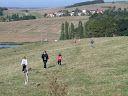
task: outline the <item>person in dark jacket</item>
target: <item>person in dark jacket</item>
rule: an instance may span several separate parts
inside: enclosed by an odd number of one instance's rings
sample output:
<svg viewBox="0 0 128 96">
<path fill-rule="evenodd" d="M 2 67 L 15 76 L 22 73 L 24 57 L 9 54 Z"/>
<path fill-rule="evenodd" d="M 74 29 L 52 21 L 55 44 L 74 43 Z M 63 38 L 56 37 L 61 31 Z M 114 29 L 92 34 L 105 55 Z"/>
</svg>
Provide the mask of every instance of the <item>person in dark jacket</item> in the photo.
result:
<svg viewBox="0 0 128 96">
<path fill-rule="evenodd" d="M 90 47 L 92 48 L 96 47 L 94 45 L 94 41 L 91 37 L 90 42 Z"/>
<path fill-rule="evenodd" d="M 42 59 L 44 64 L 44 68 L 47 68 L 47 62 L 49 58 L 47 52 L 45 50 L 42 55 Z"/>
</svg>

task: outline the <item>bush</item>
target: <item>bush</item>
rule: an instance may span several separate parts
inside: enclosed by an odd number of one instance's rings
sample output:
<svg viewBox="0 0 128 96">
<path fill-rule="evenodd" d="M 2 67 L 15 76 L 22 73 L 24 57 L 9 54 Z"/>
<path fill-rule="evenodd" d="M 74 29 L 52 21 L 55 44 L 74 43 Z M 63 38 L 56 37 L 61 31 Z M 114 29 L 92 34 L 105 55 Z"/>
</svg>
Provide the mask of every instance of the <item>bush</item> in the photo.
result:
<svg viewBox="0 0 128 96">
<path fill-rule="evenodd" d="M 68 86 L 65 84 L 61 82 L 58 82 L 57 78 L 55 77 L 53 77 L 49 84 L 49 95 L 52 96 L 67 96 L 68 92 Z"/>
<path fill-rule="evenodd" d="M 113 36 L 113 34 L 120 36 L 128 36 L 128 11 L 126 9 L 122 10 L 120 8 L 117 10 L 113 9 L 107 10 L 103 13 L 105 14 L 95 14 L 90 17 L 88 22 L 86 24 L 86 30 L 89 34 L 90 31 L 93 37 L 109 37 Z"/>
</svg>

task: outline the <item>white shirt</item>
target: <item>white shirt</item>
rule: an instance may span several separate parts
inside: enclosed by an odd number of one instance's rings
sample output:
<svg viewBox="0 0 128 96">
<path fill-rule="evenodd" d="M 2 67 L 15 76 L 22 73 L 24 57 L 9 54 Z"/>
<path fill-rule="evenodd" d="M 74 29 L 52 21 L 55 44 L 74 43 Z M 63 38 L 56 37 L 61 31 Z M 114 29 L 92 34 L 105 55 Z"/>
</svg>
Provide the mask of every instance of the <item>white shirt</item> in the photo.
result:
<svg viewBox="0 0 128 96">
<path fill-rule="evenodd" d="M 22 59 L 21 64 L 21 65 L 25 64 L 26 66 L 28 64 L 27 59 Z"/>
</svg>

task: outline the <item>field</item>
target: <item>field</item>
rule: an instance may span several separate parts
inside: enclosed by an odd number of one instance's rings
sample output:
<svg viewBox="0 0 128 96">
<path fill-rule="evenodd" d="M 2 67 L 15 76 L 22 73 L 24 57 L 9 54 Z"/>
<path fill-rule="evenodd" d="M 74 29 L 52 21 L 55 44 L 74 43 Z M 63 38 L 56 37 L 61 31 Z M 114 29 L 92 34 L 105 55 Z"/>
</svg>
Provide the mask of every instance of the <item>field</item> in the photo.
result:
<svg viewBox="0 0 128 96">
<path fill-rule="evenodd" d="M 38 17 L 38 19 L 34 20 L 23 21 L 5 22 L 0 22 L 0 42 L 32 42 L 44 40 L 47 38 L 50 41 L 54 41 L 55 39 L 59 39 L 60 35 L 61 27 L 62 22 L 69 21 L 67 22 L 72 22 L 76 24 L 81 20 L 81 21 L 86 22 L 88 20 L 88 16 L 69 17 L 65 17 L 47 18 L 43 18 L 43 14 L 46 13 L 51 13 L 56 12 L 60 10 L 64 10 L 66 9 L 64 8 L 53 8 L 49 9 L 32 9 L 27 13 L 34 15 Z M 102 8 L 103 9 L 107 9 L 111 7 L 116 6 L 117 10 L 119 8 L 128 8 L 128 4 L 120 3 L 113 3 L 115 4 L 109 3 L 104 3 L 102 4 L 96 4 L 92 5 L 80 6 L 77 8 L 81 9 L 85 9 L 94 10 Z M 24 9 L 11 9 L 7 11 L 6 10 L 5 14 L 10 14 L 14 13 L 25 14 Z M 74 8 L 68 8 L 65 10 L 67 10 L 71 11 L 76 9 L 76 7 L 72 7 Z"/>
<path fill-rule="evenodd" d="M 6 22 L 0 22 L 0 42 L 31 42 L 40 41 L 41 39 L 43 40 L 47 38 L 48 38 L 49 41 L 52 41 L 56 39 L 59 39 L 60 35 L 61 27 L 62 22 L 68 21 L 69 22 L 74 22 L 72 23 L 76 24 L 81 20 L 86 22 L 88 19 L 88 17 L 87 16 L 81 17 L 83 16 L 78 17 L 80 16 L 76 17 L 64 17 L 48 18 L 44 18 L 33 20 L 20 21 Z"/>
<path fill-rule="evenodd" d="M 90 48 L 89 45 L 89 39 L 84 39 L 77 42 L 76 44 L 71 41 L 62 41 L 51 43 L 42 43 L 38 42 L 34 43 L 27 43 L 18 48 L 8 49 L 1 49 L 0 52 L 0 96 L 50 96 L 48 93 L 50 93 L 52 87 L 50 86 L 54 86 L 53 88 L 59 88 L 54 85 L 58 84 L 60 89 L 64 87 L 66 88 L 67 96 L 128 96 L 128 42 L 128 38 L 126 37 L 112 37 L 110 38 L 94 38 L 95 44 L 95 48 Z M 27 56 L 29 63 L 29 67 L 33 68 L 29 71 L 29 81 L 28 85 L 24 85 L 23 78 L 23 73 L 21 72 L 21 68 L 20 61 L 23 56 Z M 48 67 L 47 69 L 43 69 L 41 57 L 41 54 L 43 50 L 47 50 L 48 53 L 50 58 L 48 63 Z M 62 53 L 63 59 L 63 65 L 61 66 L 57 65 L 56 62 L 56 55 L 61 52 Z M 63 96 L 65 95 L 54 95 L 52 94 L 51 96 Z M 55 83 L 52 85 L 51 81 Z M 56 94 L 59 91 L 55 91 Z M 54 81 L 57 79 L 56 83 Z M 64 94 L 64 91 L 61 92 Z M 62 86 L 62 85 L 66 85 L 66 86 Z"/>
</svg>

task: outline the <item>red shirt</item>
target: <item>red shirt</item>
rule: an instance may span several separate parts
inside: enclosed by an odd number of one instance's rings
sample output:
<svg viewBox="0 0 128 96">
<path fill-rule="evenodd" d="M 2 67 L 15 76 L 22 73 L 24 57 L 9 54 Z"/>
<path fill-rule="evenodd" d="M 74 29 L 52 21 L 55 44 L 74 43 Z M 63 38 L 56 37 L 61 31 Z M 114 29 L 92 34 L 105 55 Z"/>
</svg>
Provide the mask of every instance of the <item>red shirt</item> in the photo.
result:
<svg viewBox="0 0 128 96">
<path fill-rule="evenodd" d="M 57 61 L 58 61 L 62 60 L 62 56 L 57 56 Z"/>
</svg>

